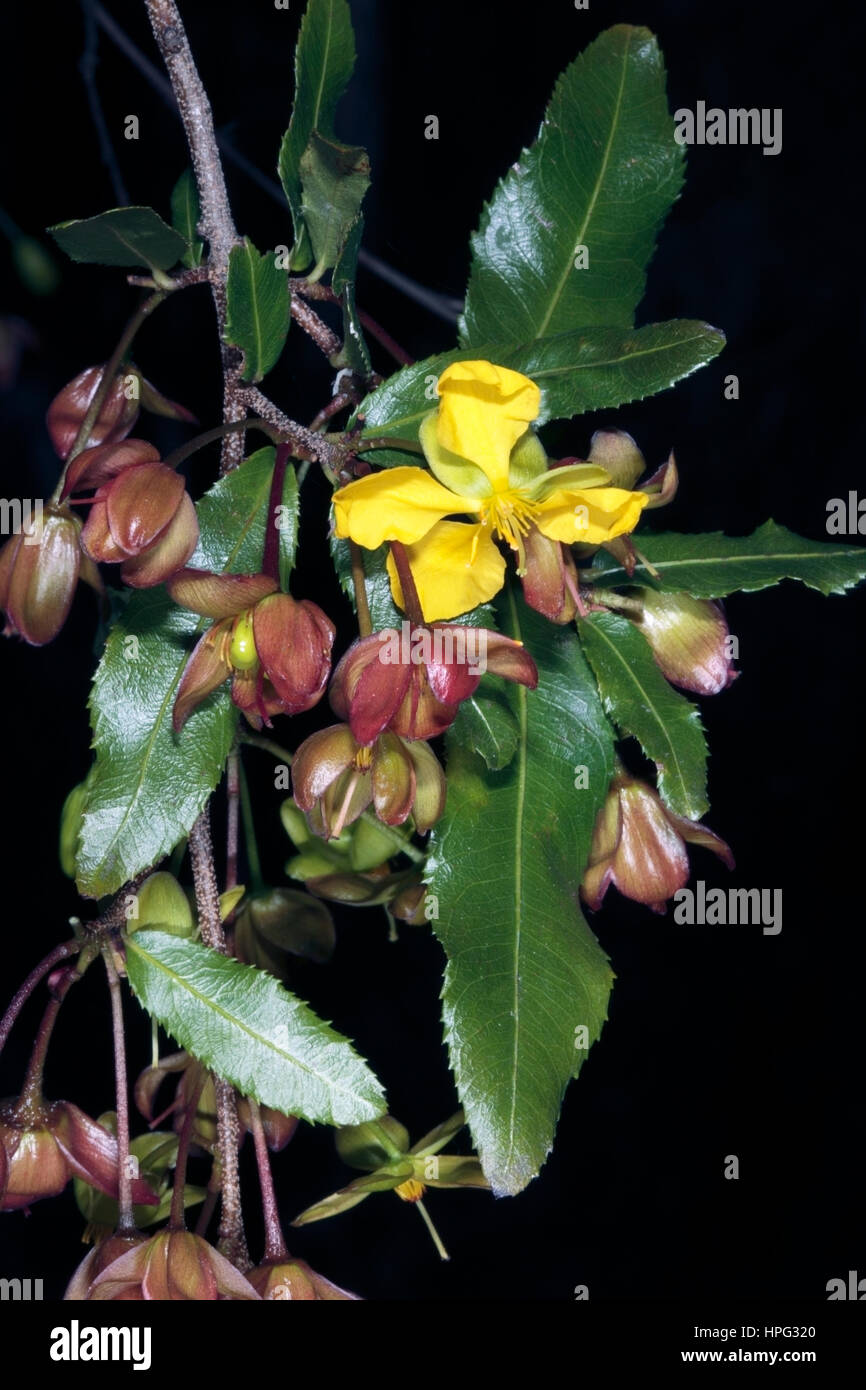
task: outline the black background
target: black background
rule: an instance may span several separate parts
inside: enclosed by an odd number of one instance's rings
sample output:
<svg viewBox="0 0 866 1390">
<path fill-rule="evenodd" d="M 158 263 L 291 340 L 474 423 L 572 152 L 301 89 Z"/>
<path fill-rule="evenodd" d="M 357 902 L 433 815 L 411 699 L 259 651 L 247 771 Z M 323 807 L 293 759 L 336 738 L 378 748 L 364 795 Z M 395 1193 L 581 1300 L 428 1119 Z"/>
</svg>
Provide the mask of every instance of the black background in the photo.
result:
<svg viewBox="0 0 866 1390">
<path fill-rule="evenodd" d="M 702 705 L 712 751 L 709 822 L 735 849 L 737 886 L 784 889 L 784 928 L 775 938 L 752 928 L 679 927 L 611 894 L 593 924 L 618 973 L 609 1024 L 567 1097 L 554 1153 L 539 1179 L 517 1200 L 433 1191 L 427 1203 L 454 1258 L 441 1265 L 417 1216 L 388 1194 L 294 1236 L 293 1248 L 333 1279 L 372 1298 L 568 1300 L 585 1283 L 592 1299 L 783 1296 L 823 1299 L 827 1279 L 866 1267 L 862 1219 L 862 926 L 859 815 L 863 594 L 841 600 L 788 584 L 728 601 L 743 674 L 728 692 Z M 783 107 L 783 153 L 767 158 L 757 146 L 691 149 L 685 189 L 661 237 L 638 322 L 700 316 L 728 333 L 724 355 L 671 393 L 560 429 L 558 452 L 581 453 L 600 423 L 629 428 L 654 466 L 676 448 L 681 492 L 660 523 L 673 529 L 749 531 L 769 515 L 808 537 L 825 538 L 826 501 L 861 486 L 859 265 L 851 196 L 862 160 L 850 97 L 858 47 L 854 18 L 826 4 L 793 19 L 789 5 L 594 0 L 585 12 L 562 0 L 513 7 L 462 0 L 415 6 L 352 0 L 360 63 L 337 130 L 370 150 L 375 180 L 366 204 L 368 249 L 446 296 L 463 294 L 469 233 L 496 179 L 533 136 L 558 71 L 605 26 L 622 20 L 652 27 L 666 56 L 671 105 Z M 56 866 L 56 827 L 63 796 L 89 765 L 86 706 L 96 614 L 83 592 L 59 640 L 41 651 L 3 643 L 2 997 L 84 907 Z M 3 16 L 3 207 L 27 232 L 115 205 L 77 69 L 84 35 L 77 5 L 17 6 Z M 390 945 L 381 916 L 343 913 L 333 967 L 299 966 L 294 988 L 355 1041 L 386 1083 L 392 1109 L 417 1137 L 455 1108 L 437 1021 L 442 951 L 426 931 L 407 929 Z M 15 278 L 6 242 L 0 245 L 1 311 L 21 317 L 39 337 L 1 403 L 3 496 L 48 496 L 57 468 L 42 422 L 50 398 L 82 367 L 105 359 L 136 299 L 121 273 L 64 263 L 58 292 L 38 300 Z M 302 3 L 280 12 L 267 0 L 227 6 L 190 0 L 181 7 L 220 129 L 270 174 L 291 101 L 291 55 Z M 105 36 L 96 80 L 130 200 L 167 212 L 169 190 L 186 162 L 177 120 Z M 208 293 L 192 289 L 165 306 L 141 334 L 135 357 L 148 375 L 210 425 L 218 419 L 217 361 Z M 70 1097 L 94 1114 L 113 1105 L 107 993 L 95 968 L 64 1008 L 46 1075 L 49 1095 Z M 70 1193 L 2 1219 L 0 1273 L 44 1278 L 46 1296 L 57 1297 L 82 1253 L 79 1218 Z M 346 1180 L 327 1131 L 304 1128 L 274 1165 L 284 1218 Z M 362 270 L 358 297 L 416 357 L 451 346 L 454 329 Z M 330 392 L 315 352 L 295 343 L 267 387 L 292 417 L 310 419 Z M 240 173 L 227 171 L 237 225 L 261 247 L 291 240 L 289 215 Z M 326 497 L 313 481 L 296 588 L 348 619 L 328 578 L 315 572 Z M 252 752 L 259 828 L 269 879 L 279 883 L 287 850 L 266 757 Z M 33 1006 L 3 1057 L 1 1094 L 20 1085 Z M 141 5 L 108 3 L 128 34 L 159 65 Z M 130 1006 L 134 1068 L 147 1061 L 149 1027 Z M 148 434 L 165 451 L 188 434 L 184 428 L 148 420 Z M 729 881 L 712 858 L 697 851 L 692 868 L 710 884 Z M 191 470 L 193 489 L 203 490 L 217 463 L 212 449 Z M 723 399 L 725 374 L 738 374 L 740 400 Z M 140 140 L 122 139 L 126 115 L 139 115 Z M 424 140 L 424 117 L 439 115 L 440 140 Z M 740 1157 L 739 1181 L 723 1179 L 728 1154 Z M 252 1253 L 260 1238 L 251 1202 Z M 243 1170 L 255 1194 L 249 1150 Z"/>
</svg>

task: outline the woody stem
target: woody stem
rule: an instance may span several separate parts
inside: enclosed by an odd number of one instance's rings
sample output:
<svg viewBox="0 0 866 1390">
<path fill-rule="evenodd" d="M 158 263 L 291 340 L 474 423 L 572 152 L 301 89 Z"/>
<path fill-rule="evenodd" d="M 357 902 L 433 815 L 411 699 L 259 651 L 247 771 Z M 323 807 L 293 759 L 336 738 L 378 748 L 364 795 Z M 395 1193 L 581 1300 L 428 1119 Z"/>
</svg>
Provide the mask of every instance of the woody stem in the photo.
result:
<svg viewBox="0 0 866 1390">
<path fill-rule="evenodd" d="M 129 1152 L 130 1133 L 127 1072 L 124 1027 L 120 981 L 112 959 L 110 946 L 105 945 L 102 952 L 108 978 L 111 1003 L 115 1069 L 118 1164 L 118 1195 L 119 1217 L 116 1232 L 122 1236 L 135 1232 Z"/>
<path fill-rule="evenodd" d="M 219 1148 L 223 1179 L 219 1247 L 221 1252 L 242 1270 L 250 1266 L 243 1226 L 238 1160 L 239 1132 L 235 1092 L 230 1083 L 215 1075 Z M 227 954 L 220 912 L 219 892 L 213 857 L 208 808 L 207 805 L 190 830 L 189 844 L 199 922 L 204 945 L 223 954 Z"/>
<path fill-rule="evenodd" d="M 176 1231 L 185 1229 L 185 1218 L 184 1191 L 188 1158 L 199 1101 L 207 1074 L 202 1071 L 198 1082 L 189 1097 L 180 1132 L 174 1174 L 169 1224 L 169 1230 Z"/>
</svg>

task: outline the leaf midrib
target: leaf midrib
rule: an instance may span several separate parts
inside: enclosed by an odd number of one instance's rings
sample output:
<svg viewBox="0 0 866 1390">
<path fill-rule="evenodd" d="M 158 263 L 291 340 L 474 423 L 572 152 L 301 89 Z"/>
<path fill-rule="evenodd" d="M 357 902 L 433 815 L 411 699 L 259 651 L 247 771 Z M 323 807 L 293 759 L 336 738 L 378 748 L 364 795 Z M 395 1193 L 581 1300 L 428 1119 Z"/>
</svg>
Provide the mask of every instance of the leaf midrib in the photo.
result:
<svg viewBox="0 0 866 1390">
<path fill-rule="evenodd" d="M 131 949 L 165 975 L 169 980 L 215 1013 L 246 1034 L 261 1046 L 269 1048 L 280 1058 L 308 1074 L 330 1091 L 350 1098 L 356 1102 L 366 1099 L 356 1091 L 351 1090 L 330 1079 L 299 1059 L 293 1054 L 282 1049 L 270 1039 L 255 1031 L 234 1014 L 229 1012 L 210 997 L 202 993 L 189 981 L 164 962 L 146 950 L 132 936 L 127 939 L 127 950 Z M 298 1003 L 293 998 L 289 1003 Z"/>
<path fill-rule="evenodd" d="M 617 131 L 620 117 L 630 50 L 631 34 L 629 30 L 625 35 L 620 82 L 608 138 L 601 165 L 584 219 L 577 236 L 575 248 L 571 248 L 554 294 L 551 298 L 547 312 L 536 333 L 536 338 L 543 337 L 555 309 L 558 305 L 571 270 L 576 247 L 585 244 L 584 240 L 606 173 L 614 137 Z"/>
<path fill-rule="evenodd" d="M 526 687 L 519 683 L 517 688 L 519 735 L 517 757 L 517 790 L 515 850 L 515 932 L 513 988 L 513 1039 L 510 1106 L 506 1168 L 510 1169 L 515 1143 L 520 1035 L 520 971 L 519 966 L 523 919 L 523 865 L 522 861 L 526 788 L 528 715 Z M 520 625 L 512 586 L 507 589 L 514 639 L 520 642 Z"/>
<path fill-rule="evenodd" d="M 740 554 L 729 556 L 708 555 L 665 560 L 659 559 L 658 564 L 664 566 L 665 571 L 678 568 L 705 565 L 718 565 L 798 561 L 840 559 L 853 557 L 859 555 L 866 557 L 866 547 L 828 549 L 821 543 L 815 543 L 821 545 L 821 549 L 813 551 Z M 607 579 L 621 573 L 625 582 L 634 583 L 634 577 L 629 578 L 620 565 L 609 569 L 600 569 L 590 571 L 593 584 L 600 579 Z M 649 576 L 649 572 L 643 564 L 637 563 L 634 574 L 642 573 Z M 780 576 L 780 578 L 794 578 L 794 576 Z"/>
<path fill-rule="evenodd" d="M 532 380 L 543 383 L 547 378 L 614 367 L 625 361 L 633 361 L 642 357 L 676 351 L 704 338 L 705 333 L 700 331 L 688 337 L 634 351 L 624 352 L 614 357 L 539 369 L 532 372 Z M 395 417 L 383 423 L 369 425 L 362 433 L 362 438 L 375 437 L 389 430 L 394 430 L 424 418 L 435 406 L 429 405 L 401 417 Z M 505 352 L 513 354 L 522 348 L 531 349 L 541 340 L 540 336 L 533 341 L 505 347 Z M 468 356 L 474 351 L 489 355 L 498 345 L 486 345 L 480 349 L 465 350 Z M 643 329 L 621 330 L 638 334 L 646 328 L 655 327 L 660 325 L 645 325 Z M 590 332 L 599 332 L 598 328 Z"/>
</svg>

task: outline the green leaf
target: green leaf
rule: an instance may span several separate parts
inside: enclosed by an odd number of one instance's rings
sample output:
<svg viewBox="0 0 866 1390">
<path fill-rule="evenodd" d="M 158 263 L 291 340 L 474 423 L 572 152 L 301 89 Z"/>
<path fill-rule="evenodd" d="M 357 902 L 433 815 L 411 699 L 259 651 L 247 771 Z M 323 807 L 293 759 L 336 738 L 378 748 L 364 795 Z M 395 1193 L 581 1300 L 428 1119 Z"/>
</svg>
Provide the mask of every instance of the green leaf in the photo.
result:
<svg viewBox="0 0 866 1390">
<path fill-rule="evenodd" d="M 238 716 L 226 686 L 215 692 L 193 713 L 179 736 L 173 733 L 171 721 L 175 693 L 192 646 L 207 622 L 172 603 L 163 587 L 134 594 L 113 626 L 93 682 L 90 706 L 96 761 L 91 773 L 77 858 L 79 892 L 97 898 L 116 891 L 129 879 L 167 854 L 188 831 L 220 778 Z M 274 456 L 274 449 L 265 447 L 216 484 L 198 504 L 200 542 L 191 562 L 192 566 L 236 573 L 260 568 Z M 287 470 L 286 500 L 295 506 L 296 484 L 294 470 Z M 290 526 L 280 537 L 288 555 L 294 552 L 294 534 Z"/>
<path fill-rule="evenodd" d="M 689 535 L 675 533 L 641 534 L 641 551 L 660 572 L 658 581 L 639 563 L 632 579 L 610 557 L 599 550 L 592 568 L 582 573 L 591 580 L 609 586 L 638 583 L 687 593 L 698 598 L 719 598 L 737 591 L 753 591 L 771 586 L 786 578 L 798 580 L 825 595 L 842 593 L 866 577 L 866 547 L 804 539 L 770 519 L 748 537 L 728 537 L 720 532 Z"/>
<path fill-rule="evenodd" d="M 490 770 L 499 771 L 508 765 L 516 754 L 520 736 L 518 723 L 505 701 L 492 695 L 487 689 L 487 682 L 483 681 L 477 694 L 462 702 L 454 726 L 454 738 L 462 746 L 480 755 Z"/>
<path fill-rule="evenodd" d="M 725 336 L 704 322 L 686 320 L 674 320 L 637 329 L 596 327 L 516 346 L 493 345 L 441 354 L 401 370 L 365 398 L 358 410 L 366 416 L 365 437 L 390 436 L 416 440 L 421 422 L 436 405 L 435 382 L 450 362 L 480 357 L 531 376 L 541 389 L 540 425 L 551 420 L 614 407 L 655 394 L 706 364 L 724 348 Z M 366 453 L 370 461 L 384 467 L 412 462 L 406 452 L 377 450 Z"/>
<path fill-rule="evenodd" d="M 181 258 L 182 264 L 190 268 L 198 267 L 202 261 L 203 243 L 199 238 L 197 229 L 201 214 L 201 209 L 195 177 L 191 168 L 187 168 L 181 175 L 172 191 L 170 201 L 173 227 L 189 245 Z"/>
<path fill-rule="evenodd" d="M 583 1025 L 589 1042 L 597 1040 L 606 1017 L 613 972 L 579 910 L 578 891 L 597 814 L 613 772 L 613 736 L 574 632 L 547 622 L 509 590 L 500 609 L 502 629 L 527 644 L 539 668 L 538 691 L 507 686 L 507 697 L 519 727 L 518 752 L 506 770 L 493 772 L 450 731 L 448 742 L 448 799 L 444 816 L 433 831 L 428 873 L 431 893 L 438 899 L 434 929 L 448 956 L 443 993 L 443 1024 L 460 1097 L 487 1178 L 498 1195 L 519 1193 L 537 1173 L 550 1150 L 565 1087 L 587 1054 L 574 1045 Z M 588 786 L 576 790 L 575 766 L 587 768 Z"/>
<path fill-rule="evenodd" d="M 341 356 L 343 364 L 365 379 L 371 375 L 372 365 L 355 301 L 355 283 L 358 257 L 363 231 L 364 217 L 359 213 L 349 228 L 331 279 L 331 288 L 341 301 L 343 312 L 344 344 Z"/>
<path fill-rule="evenodd" d="M 589 325 L 630 325 L 644 291 L 646 266 L 652 254 L 659 229 L 683 182 L 684 150 L 676 141 L 666 101 L 664 64 L 655 39 L 646 28 L 619 25 L 604 32 L 560 75 L 534 146 L 524 151 L 498 186 L 471 241 L 473 258 L 461 331 L 462 344 L 526 341 Z M 588 266 L 577 269 L 582 247 L 586 250 Z"/>
<path fill-rule="evenodd" d="M 339 141 L 327 139 L 317 131 L 313 131 L 300 163 L 302 186 L 302 214 L 311 243 L 315 265 L 308 278 L 316 281 L 326 269 L 336 266 L 341 259 L 349 236 L 355 233 L 360 213 L 360 207 L 370 183 L 370 163 L 365 150 L 360 147 L 343 145 Z"/>
<path fill-rule="evenodd" d="M 247 237 L 243 246 L 233 247 L 230 253 L 226 290 L 227 306 L 225 340 L 243 351 L 245 360 L 243 380 L 259 382 L 278 360 L 287 336 L 290 317 L 290 298 L 287 273 L 277 267 L 274 252 L 259 254 Z"/>
<path fill-rule="evenodd" d="M 47 229 L 73 261 L 125 267 L 140 266 L 154 270 L 167 270 L 181 260 L 189 248 L 186 239 L 166 224 L 154 210 L 146 207 L 124 207 L 110 210 L 88 219 L 63 222 Z"/>
<path fill-rule="evenodd" d="M 280 177 L 293 219 L 295 239 L 292 266 L 297 269 L 305 269 L 313 258 L 302 212 L 301 160 L 315 130 L 326 139 L 335 140 L 334 117 L 337 106 L 352 74 L 355 60 L 355 46 L 348 0 L 310 0 L 301 27 L 295 54 L 295 97 L 290 122 L 281 144 L 278 167 Z"/>
<path fill-rule="evenodd" d="M 126 942 L 127 970 L 132 987 L 145 1009 L 189 1052 L 244 1094 L 284 1113 L 297 1115 L 312 1123 L 353 1124 L 376 1118 L 386 1110 L 381 1086 L 352 1045 L 268 974 L 206 947 L 158 932 L 140 931 Z"/>
<path fill-rule="evenodd" d="M 579 622 L 578 629 L 583 646 L 597 679 L 605 709 L 623 735 L 635 735 L 647 756 L 658 766 L 658 790 L 665 804 L 676 814 L 697 821 L 709 809 L 706 797 L 706 743 L 697 707 L 672 688 L 655 663 L 650 646 L 641 632 L 628 620 L 612 613 L 595 613 Z"/>
</svg>

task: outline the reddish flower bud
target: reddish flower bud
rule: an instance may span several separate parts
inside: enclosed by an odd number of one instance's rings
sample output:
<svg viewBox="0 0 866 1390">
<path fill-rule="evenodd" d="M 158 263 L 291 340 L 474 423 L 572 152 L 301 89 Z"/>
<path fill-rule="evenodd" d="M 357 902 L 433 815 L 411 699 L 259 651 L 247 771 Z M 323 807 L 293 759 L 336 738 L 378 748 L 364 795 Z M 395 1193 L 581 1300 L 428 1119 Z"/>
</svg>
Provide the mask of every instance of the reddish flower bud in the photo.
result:
<svg viewBox="0 0 866 1390">
<path fill-rule="evenodd" d="M 386 824 L 402 824 L 413 810 L 418 831 L 427 831 L 441 813 L 445 802 L 445 779 L 440 764 L 424 742 L 408 742 L 389 731 L 382 733 L 369 745 L 360 744 L 346 724 L 337 724 L 310 736 L 297 750 L 291 771 L 296 804 L 307 813 L 312 830 L 326 838 L 335 838 L 372 803 L 376 816 Z"/>
<path fill-rule="evenodd" d="M 443 732 L 454 721 L 461 701 L 473 695 L 485 670 L 535 688 L 538 674 L 532 659 L 520 643 L 493 631 L 456 624 L 438 623 L 414 627 L 404 620 L 401 630 L 387 629 L 355 642 L 339 663 L 331 685 L 330 700 L 335 713 L 347 720 L 357 741 L 370 744 L 386 727 L 407 740 L 429 739 Z"/>
<path fill-rule="evenodd" d="M 678 487 L 678 472 L 673 451 L 671 451 L 668 459 L 638 490 L 648 493 L 649 499 L 646 505 L 646 511 L 669 504 L 676 494 Z"/>
<path fill-rule="evenodd" d="M 57 1195 L 74 1175 L 116 1199 L 118 1195 L 118 1152 L 115 1137 L 68 1101 L 41 1105 L 38 1114 L 20 1110 L 16 1102 L 8 1101 L 0 1105 L 0 1144 L 5 1152 L 5 1185 L 0 1192 L 0 1210 L 12 1210 L 27 1206 L 42 1197 Z M 149 1184 L 140 1178 L 133 1182 L 133 1200 L 139 1205 L 155 1205 L 158 1199 Z"/>
<path fill-rule="evenodd" d="M 330 670 L 330 653 L 336 629 L 319 607 L 308 600 L 297 601 L 287 594 L 276 592 L 276 582 L 263 575 L 216 575 L 187 568 L 173 578 L 168 587 L 174 600 L 197 612 L 220 619 L 201 638 L 191 654 L 177 693 L 173 714 L 175 729 L 180 729 L 192 710 L 231 674 L 232 678 L 232 699 L 256 729 L 276 713 L 296 713 L 312 707 L 323 694 Z"/>
<path fill-rule="evenodd" d="M 0 605 L 6 612 L 7 622 L 6 635 L 18 634 L 31 645 L 43 645 L 53 640 L 66 620 L 79 577 L 81 556 L 79 544 L 80 522 L 64 507 L 48 506 L 31 533 L 13 536 L 0 553 Z"/>
<path fill-rule="evenodd" d="M 522 580 L 524 596 L 528 605 L 552 621 L 562 625 L 572 621 L 577 610 L 578 575 L 570 550 L 562 544 L 545 536 L 533 525 L 524 539 L 526 567 Z"/>
<path fill-rule="evenodd" d="M 85 1301 L 91 1299 L 94 1282 L 105 1269 L 121 1256 L 145 1242 L 147 1238 L 139 1233 L 127 1235 L 114 1234 L 101 1241 L 89 1251 L 74 1273 L 64 1294 L 64 1301 Z M 122 1297 L 129 1301 L 143 1299 L 142 1292 L 133 1290 Z"/>
<path fill-rule="evenodd" d="M 101 381 L 104 367 L 96 365 L 82 372 L 62 389 L 49 406 L 46 418 L 46 424 L 54 448 L 59 457 L 65 460 L 70 452 L 82 423 Z M 134 426 L 140 409 L 136 393 L 127 398 L 124 375 L 116 375 L 89 436 L 89 444 L 96 445 L 123 440 Z"/>
<path fill-rule="evenodd" d="M 274 1152 L 282 1151 L 289 1143 L 298 1127 L 299 1121 L 297 1116 L 288 1116 L 267 1106 L 260 1106 L 260 1117 L 268 1148 Z M 248 1099 L 243 1097 L 238 1099 L 238 1117 L 240 1123 L 246 1131 L 251 1128 L 251 1119 Z"/>
<path fill-rule="evenodd" d="M 735 865 L 728 845 L 706 827 L 673 814 L 663 804 L 654 790 L 641 781 L 620 772 L 614 779 L 605 802 L 596 820 L 589 860 L 580 889 L 581 895 L 591 908 L 598 910 L 611 883 L 624 895 L 644 904 L 656 912 L 664 912 L 667 900 L 688 881 L 689 863 L 685 841 L 713 850 L 730 869 Z"/>
<path fill-rule="evenodd" d="M 235 1267 L 203 1239 L 187 1231 L 164 1230 L 122 1254 L 105 1268 L 92 1282 L 88 1296 L 91 1301 L 113 1301 L 141 1298 L 147 1301 L 194 1301 L 259 1300 L 259 1294 Z"/>
</svg>

